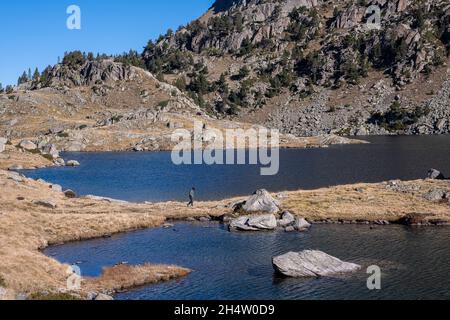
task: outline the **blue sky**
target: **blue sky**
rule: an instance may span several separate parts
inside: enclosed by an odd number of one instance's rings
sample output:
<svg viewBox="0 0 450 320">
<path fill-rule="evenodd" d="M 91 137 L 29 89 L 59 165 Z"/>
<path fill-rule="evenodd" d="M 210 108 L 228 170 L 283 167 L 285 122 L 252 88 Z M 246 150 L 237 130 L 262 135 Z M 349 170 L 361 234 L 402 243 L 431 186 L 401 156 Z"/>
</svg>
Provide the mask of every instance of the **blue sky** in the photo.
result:
<svg viewBox="0 0 450 320">
<path fill-rule="evenodd" d="M 79 50 L 88 52 L 114 54 L 133 49 L 140 51 L 146 44 L 148 40 L 157 38 L 159 34 L 165 33 L 168 28 L 176 29 L 179 25 L 184 25 L 203 14 L 212 4 L 214 0 L 82 0 L 18 0 L 14 1 L 2 1 L 0 12 L 0 28 L 3 32 L 3 38 L 0 50 L 0 82 L 4 86 L 8 84 L 15 84 L 19 75 L 25 70 L 37 67 L 41 70 L 50 64 L 56 64 L 58 56 L 62 57 L 65 51 Z M 66 26 L 68 15 L 65 10 L 71 5 L 78 5 L 81 10 L 81 30 L 69 30 Z"/>
</svg>

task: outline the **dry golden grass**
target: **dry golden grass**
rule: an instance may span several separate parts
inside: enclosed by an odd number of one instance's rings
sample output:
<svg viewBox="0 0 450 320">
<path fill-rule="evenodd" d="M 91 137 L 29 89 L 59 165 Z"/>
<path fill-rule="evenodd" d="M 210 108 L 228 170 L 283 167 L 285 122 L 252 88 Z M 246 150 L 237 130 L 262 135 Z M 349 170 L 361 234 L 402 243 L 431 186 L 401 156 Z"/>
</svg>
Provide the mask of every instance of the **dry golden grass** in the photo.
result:
<svg viewBox="0 0 450 320">
<path fill-rule="evenodd" d="M 144 285 L 157 283 L 163 281 L 167 281 L 185 276 L 189 274 L 192 270 L 176 266 L 158 265 L 146 264 L 139 266 L 120 265 L 110 268 L 106 268 L 103 272 L 102 276 L 98 278 L 88 278 L 84 279 L 84 285 L 92 291 L 104 291 L 112 293 L 117 292 Z"/>
<path fill-rule="evenodd" d="M 368 184 L 359 184 L 333 187 L 310 191 L 298 191 L 288 193 L 289 197 L 284 202 L 284 208 L 292 211 L 301 216 L 311 220 L 364 220 L 368 221 L 385 220 L 393 222 L 407 215 L 420 213 L 426 215 L 428 220 L 435 219 L 446 221 L 450 221 L 450 205 L 447 203 L 431 202 L 425 199 L 424 195 L 431 190 L 435 188 L 442 188 L 450 191 L 450 181 L 419 180 L 415 181 L 403 182 L 407 186 L 419 186 L 421 190 L 414 192 L 404 193 L 388 189 L 384 183 Z"/>
</svg>

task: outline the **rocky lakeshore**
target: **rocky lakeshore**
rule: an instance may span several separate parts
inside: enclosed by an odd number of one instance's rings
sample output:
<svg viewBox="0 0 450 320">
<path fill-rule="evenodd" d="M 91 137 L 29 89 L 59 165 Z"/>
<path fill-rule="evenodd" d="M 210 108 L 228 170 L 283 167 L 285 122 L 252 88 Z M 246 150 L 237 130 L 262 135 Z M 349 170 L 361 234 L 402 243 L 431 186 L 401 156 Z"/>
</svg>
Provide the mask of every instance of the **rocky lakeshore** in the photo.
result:
<svg viewBox="0 0 450 320">
<path fill-rule="evenodd" d="M 312 225 L 320 223 L 355 223 L 375 225 L 398 223 L 410 225 L 447 225 L 450 221 L 450 180 L 432 179 L 442 177 L 434 171 L 430 171 L 430 179 L 413 181 L 392 181 L 383 183 L 347 185 L 308 191 L 299 191 L 270 194 L 262 189 L 249 197 L 197 203 L 194 208 L 186 208 L 185 203 L 171 202 L 148 204 L 138 204 L 93 196 L 80 198 L 56 185 L 41 180 L 35 181 L 14 172 L 0 170 L 1 199 L 0 218 L 1 255 L 0 266 L 2 299 L 52 297 L 55 293 L 86 299 L 101 294 L 111 295 L 116 290 L 124 290 L 136 284 L 149 284 L 189 274 L 189 269 L 171 266 L 122 266 L 119 273 L 117 267 L 105 270 L 103 276 L 97 279 L 84 279 L 81 292 L 66 292 L 67 266 L 39 252 L 49 245 L 102 237 L 108 237 L 114 234 L 143 228 L 164 227 L 171 228 L 169 222 L 179 220 L 202 221 L 220 220 L 231 225 L 239 222 L 254 231 L 282 229 L 293 232 L 298 231 L 304 232 Z"/>
</svg>

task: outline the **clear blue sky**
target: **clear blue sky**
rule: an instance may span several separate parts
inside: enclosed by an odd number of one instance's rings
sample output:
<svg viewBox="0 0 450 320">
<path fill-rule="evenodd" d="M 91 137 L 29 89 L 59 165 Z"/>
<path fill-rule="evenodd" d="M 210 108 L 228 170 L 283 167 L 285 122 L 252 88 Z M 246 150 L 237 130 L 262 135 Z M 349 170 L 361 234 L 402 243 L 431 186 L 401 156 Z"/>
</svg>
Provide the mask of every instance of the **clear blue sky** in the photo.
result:
<svg viewBox="0 0 450 320">
<path fill-rule="evenodd" d="M 65 51 L 79 50 L 88 52 L 114 54 L 134 49 L 140 52 L 148 40 L 157 38 L 159 34 L 165 33 L 168 28 L 176 29 L 179 25 L 184 25 L 203 14 L 212 4 L 214 0 L 81 0 L 17 0 L 15 1 L 2 1 L 0 12 L 0 28 L 3 32 L 2 43 L 0 50 L 0 82 L 4 86 L 8 84 L 15 84 L 19 75 L 25 70 L 37 67 L 41 70 L 48 65 L 57 63 L 58 55 L 62 57 Z M 67 7 L 72 4 L 80 6 L 81 12 L 81 30 L 69 30 L 66 26 L 66 21 L 69 16 L 66 12 Z"/>
</svg>

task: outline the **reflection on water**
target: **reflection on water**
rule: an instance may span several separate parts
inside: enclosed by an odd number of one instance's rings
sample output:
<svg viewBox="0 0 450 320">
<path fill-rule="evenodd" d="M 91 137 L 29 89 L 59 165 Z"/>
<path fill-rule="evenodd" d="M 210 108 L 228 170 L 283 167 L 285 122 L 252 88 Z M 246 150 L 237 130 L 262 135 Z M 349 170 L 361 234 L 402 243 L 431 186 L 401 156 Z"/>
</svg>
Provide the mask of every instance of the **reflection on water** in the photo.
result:
<svg viewBox="0 0 450 320">
<path fill-rule="evenodd" d="M 378 227 L 372 230 L 367 226 L 339 225 L 316 225 L 307 233 L 286 233 L 282 232 L 260 233 L 230 233 L 219 224 L 179 223 L 172 229 L 157 229 L 140 231 L 116 236 L 112 238 L 87 241 L 49 248 L 45 252 L 66 263 L 78 263 L 84 275 L 97 276 L 104 266 L 111 266 L 122 261 L 127 261 L 133 265 L 147 262 L 175 264 L 193 269 L 194 273 L 183 279 L 137 289 L 117 295 L 118 299 L 311 299 L 450 299 L 450 253 L 449 228 L 408 228 L 400 226 Z M 358 263 L 364 266 L 364 271 L 349 275 L 316 279 L 285 279 L 274 274 L 271 262 L 272 257 L 290 251 L 300 251 L 305 249 L 317 249 L 347 261 Z M 367 276 L 365 271 L 369 265 L 379 265 L 383 271 L 381 291 L 369 291 L 366 286 Z"/>
</svg>

